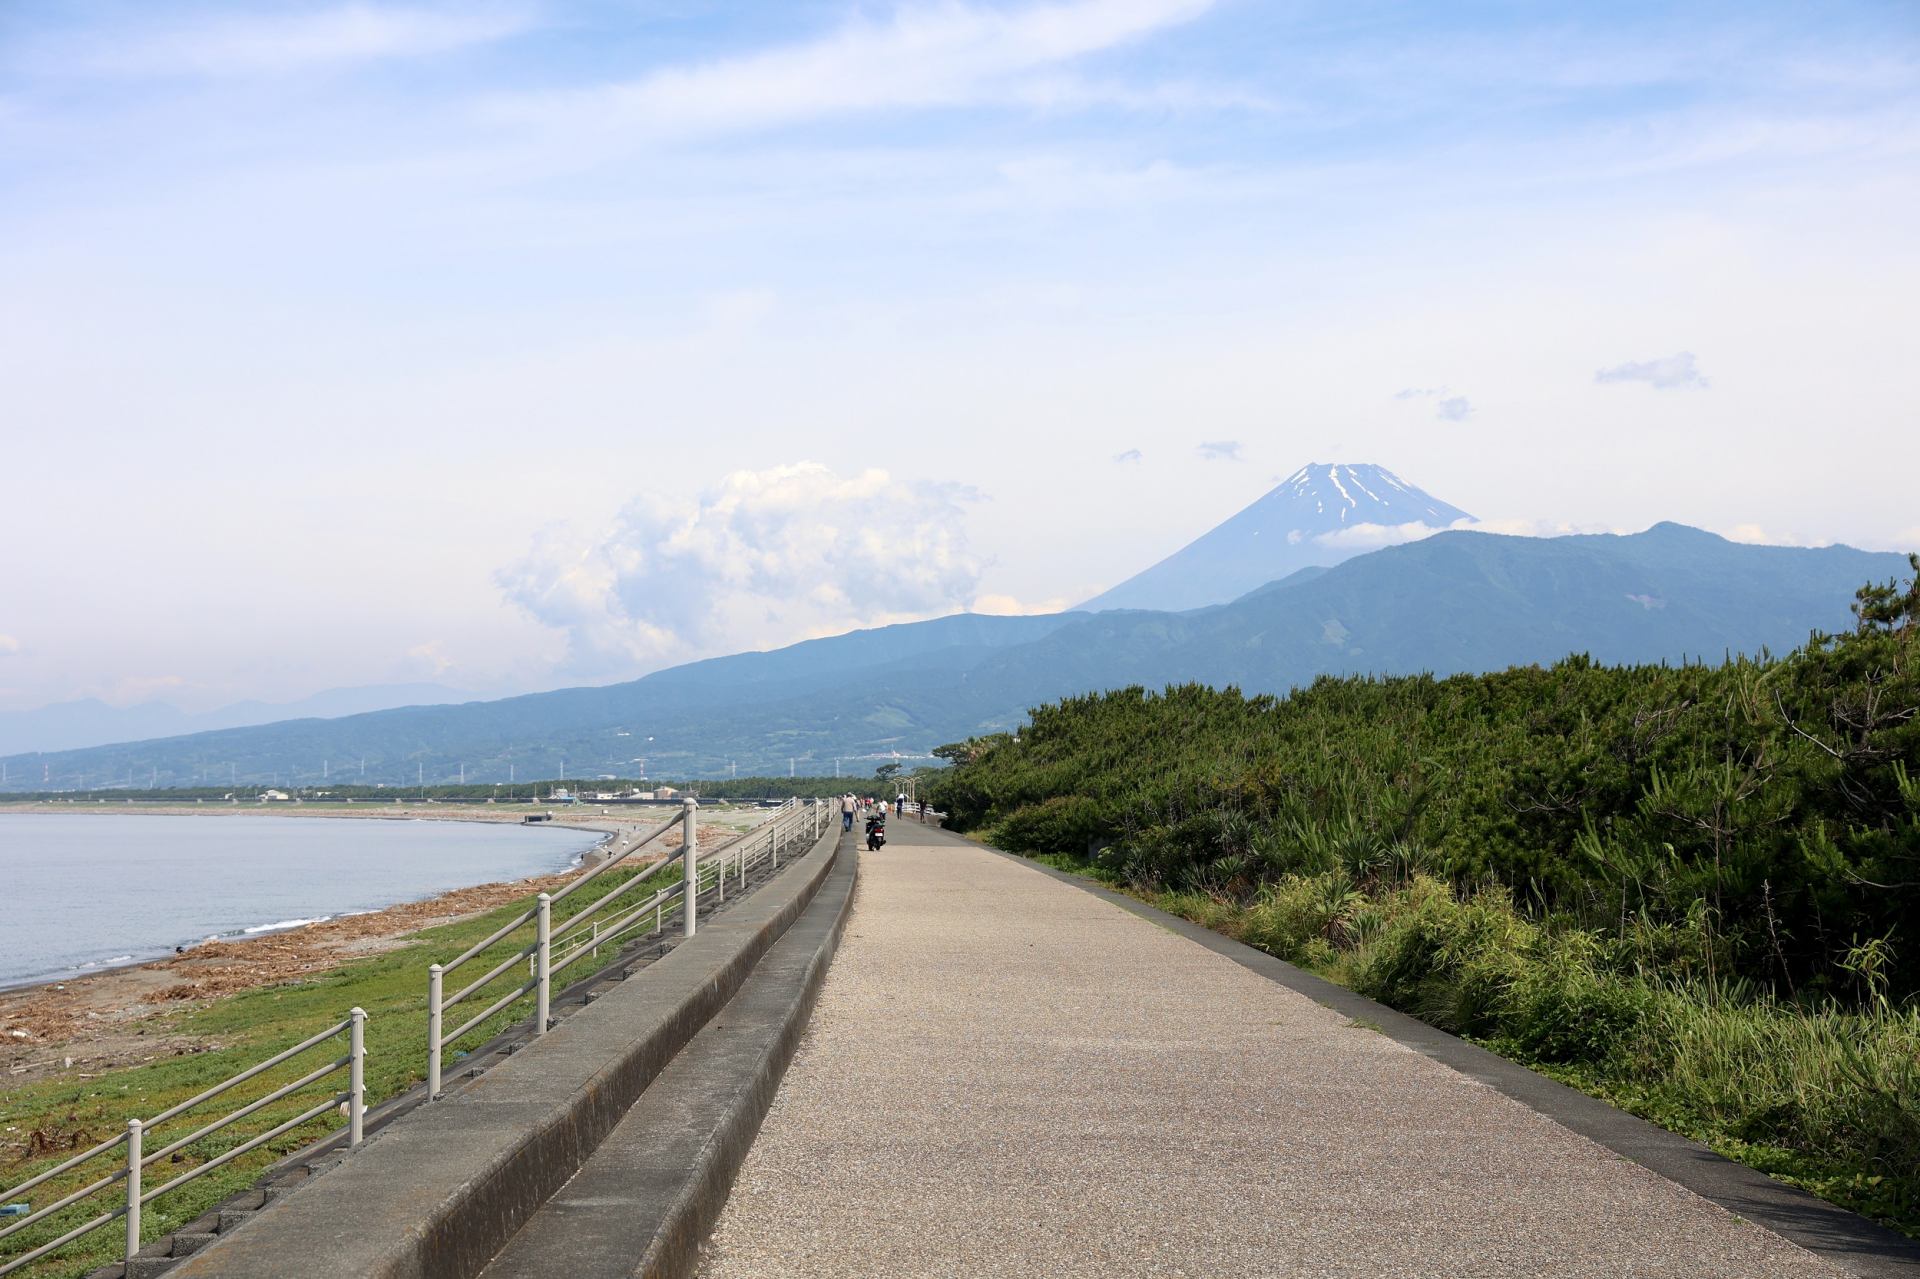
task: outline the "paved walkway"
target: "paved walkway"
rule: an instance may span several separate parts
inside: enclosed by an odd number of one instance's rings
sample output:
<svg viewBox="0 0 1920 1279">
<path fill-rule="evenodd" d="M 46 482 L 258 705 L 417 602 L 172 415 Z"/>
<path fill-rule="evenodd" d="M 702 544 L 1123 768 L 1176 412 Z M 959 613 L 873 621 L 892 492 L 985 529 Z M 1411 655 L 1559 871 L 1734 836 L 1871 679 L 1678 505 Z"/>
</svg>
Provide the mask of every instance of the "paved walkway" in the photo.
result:
<svg viewBox="0 0 1920 1279">
<path fill-rule="evenodd" d="M 1006 859 L 900 821 L 894 845 L 863 857 L 854 910 L 810 1028 L 716 1229 L 702 1273 L 710 1279 L 849 1276 L 1207 1276 L 1725 1276 L 1730 1279 L 1841 1274 L 1796 1246 L 1579 1137 L 1514 1101 L 1146 920 Z"/>
</svg>

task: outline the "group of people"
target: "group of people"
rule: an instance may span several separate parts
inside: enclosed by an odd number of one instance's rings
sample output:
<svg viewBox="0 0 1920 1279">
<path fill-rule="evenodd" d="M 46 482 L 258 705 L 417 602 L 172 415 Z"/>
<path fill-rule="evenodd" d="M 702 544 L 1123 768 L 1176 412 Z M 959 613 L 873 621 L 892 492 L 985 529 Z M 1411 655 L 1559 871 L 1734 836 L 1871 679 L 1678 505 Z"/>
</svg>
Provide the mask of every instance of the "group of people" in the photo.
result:
<svg viewBox="0 0 1920 1279">
<path fill-rule="evenodd" d="M 876 850 L 885 843 L 885 824 L 887 813 L 887 801 L 882 798 L 870 796 L 862 797 L 848 791 L 839 799 L 844 831 L 852 832 L 856 816 L 864 814 L 868 849 Z M 906 794 L 901 791 L 893 800 L 894 815 L 903 816 L 908 800 Z M 925 821 L 926 805 L 924 800 L 918 800 L 918 820 Z"/>
</svg>

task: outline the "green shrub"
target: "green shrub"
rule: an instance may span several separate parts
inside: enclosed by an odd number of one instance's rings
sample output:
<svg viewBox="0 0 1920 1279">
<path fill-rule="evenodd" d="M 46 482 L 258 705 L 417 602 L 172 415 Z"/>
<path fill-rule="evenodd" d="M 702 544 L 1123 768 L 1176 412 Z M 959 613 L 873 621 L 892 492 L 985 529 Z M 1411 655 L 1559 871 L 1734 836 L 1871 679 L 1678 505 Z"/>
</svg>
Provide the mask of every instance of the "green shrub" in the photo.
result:
<svg viewBox="0 0 1920 1279">
<path fill-rule="evenodd" d="M 1104 836 L 1108 831 L 1102 822 L 1100 805 L 1088 796 L 1062 795 L 1020 807 L 999 822 L 992 833 L 998 847 L 1018 853 L 1085 853 L 1091 842 Z"/>
</svg>

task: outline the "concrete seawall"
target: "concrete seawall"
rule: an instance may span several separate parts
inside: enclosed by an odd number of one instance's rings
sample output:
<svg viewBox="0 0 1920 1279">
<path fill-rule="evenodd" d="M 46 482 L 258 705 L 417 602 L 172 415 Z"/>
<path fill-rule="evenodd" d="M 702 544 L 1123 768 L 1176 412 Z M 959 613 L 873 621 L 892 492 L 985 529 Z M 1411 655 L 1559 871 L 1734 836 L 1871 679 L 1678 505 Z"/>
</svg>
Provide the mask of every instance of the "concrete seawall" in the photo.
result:
<svg viewBox="0 0 1920 1279">
<path fill-rule="evenodd" d="M 837 825 L 785 872 L 648 969 L 644 979 L 621 984 L 567 1021 L 563 1030 L 537 1040 L 460 1091 L 403 1118 L 335 1170 L 261 1213 L 258 1219 L 186 1260 L 170 1273 L 185 1278 L 261 1276 L 304 1279 L 350 1275 L 372 1279 L 453 1279 L 477 1273 L 563 1184 L 575 1175 L 681 1049 L 733 998 L 755 966 L 806 908 L 835 865 L 841 835 Z"/>
</svg>

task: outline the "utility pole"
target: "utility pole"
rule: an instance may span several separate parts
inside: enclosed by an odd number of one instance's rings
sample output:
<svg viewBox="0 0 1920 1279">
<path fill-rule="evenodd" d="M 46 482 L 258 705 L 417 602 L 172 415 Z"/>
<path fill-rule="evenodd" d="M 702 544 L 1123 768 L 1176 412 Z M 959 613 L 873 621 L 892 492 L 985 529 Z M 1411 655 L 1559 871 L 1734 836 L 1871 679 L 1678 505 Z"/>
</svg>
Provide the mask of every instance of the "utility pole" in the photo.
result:
<svg viewBox="0 0 1920 1279">
<path fill-rule="evenodd" d="M 465 785 L 464 774 L 464 763 L 462 762 L 459 767 L 459 783 L 462 787 Z"/>
</svg>

